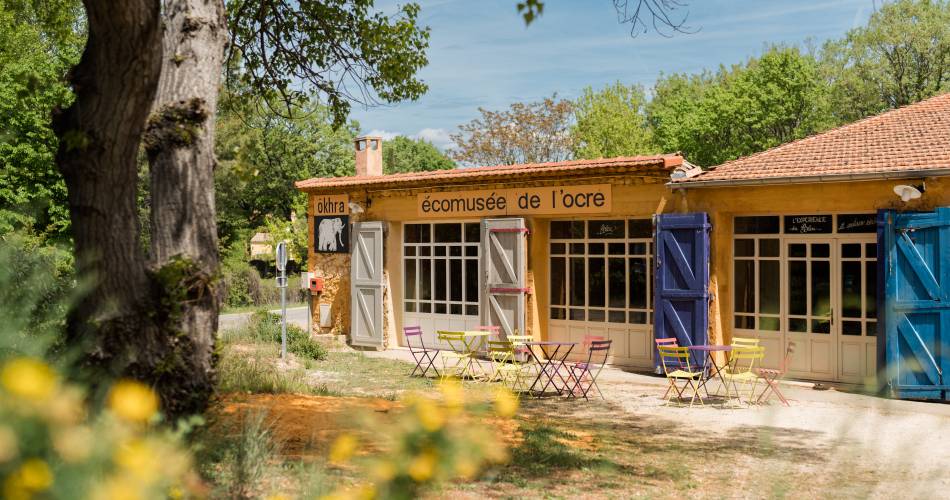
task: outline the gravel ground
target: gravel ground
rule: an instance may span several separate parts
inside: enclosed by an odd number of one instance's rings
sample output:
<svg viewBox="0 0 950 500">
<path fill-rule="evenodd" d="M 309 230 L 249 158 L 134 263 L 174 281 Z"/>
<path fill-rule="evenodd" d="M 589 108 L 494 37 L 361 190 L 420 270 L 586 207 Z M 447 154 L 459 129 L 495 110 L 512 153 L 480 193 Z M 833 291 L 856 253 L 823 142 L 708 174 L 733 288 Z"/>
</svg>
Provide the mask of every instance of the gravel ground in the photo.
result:
<svg viewBox="0 0 950 500">
<path fill-rule="evenodd" d="M 783 407 L 774 397 L 771 404 L 758 406 L 724 405 L 711 401 L 704 407 L 665 406 L 661 397 L 667 385 L 664 378 L 607 368 L 601 375 L 600 385 L 609 404 L 596 406 L 598 412 L 615 412 L 618 417 L 662 420 L 671 424 L 674 432 L 706 438 L 746 436 L 764 446 L 791 447 L 813 451 L 813 455 L 804 453 L 798 471 L 810 473 L 819 472 L 827 483 L 854 483 L 853 496 L 881 498 L 932 498 L 950 495 L 950 404 L 894 400 L 838 390 L 816 391 L 808 384 L 796 382 L 782 383 L 782 391 L 791 401 L 791 407 Z M 367 351 L 368 356 L 411 361 L 410 353 L 403 348 L 379 352 Z M 766 464 L 723 464 L 729 467 L 744 466 L 763 469 L 762 474 L 795 474 L 794 470 L 769 471 Z M 574 406 L 582 403 L 563 402 Z"/>
</svg>

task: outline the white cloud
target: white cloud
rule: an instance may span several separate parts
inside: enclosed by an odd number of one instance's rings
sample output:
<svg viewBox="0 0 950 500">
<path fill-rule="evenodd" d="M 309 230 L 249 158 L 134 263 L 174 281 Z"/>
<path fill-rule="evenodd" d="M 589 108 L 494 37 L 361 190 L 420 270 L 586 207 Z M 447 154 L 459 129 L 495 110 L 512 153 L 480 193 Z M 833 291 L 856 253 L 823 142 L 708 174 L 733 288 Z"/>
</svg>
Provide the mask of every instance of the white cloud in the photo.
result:
<svg viewBox="0 0 950 500">
<path fill-rule="evenodd" d="M 431 142 L 438 148 L 444 151 L 449 148 L 452 144 L 449 132 L 442 128 L 423 128 L 413 137 Z"/>
<path fill-rule="evenodd" d="M 364 135 L 381 137 L 384 141 L 387 140 L 391 140 L 397 136 L 404 135 L 397 132 L 387 131 L 388 130 L 373 129 Z"/>
</svg>

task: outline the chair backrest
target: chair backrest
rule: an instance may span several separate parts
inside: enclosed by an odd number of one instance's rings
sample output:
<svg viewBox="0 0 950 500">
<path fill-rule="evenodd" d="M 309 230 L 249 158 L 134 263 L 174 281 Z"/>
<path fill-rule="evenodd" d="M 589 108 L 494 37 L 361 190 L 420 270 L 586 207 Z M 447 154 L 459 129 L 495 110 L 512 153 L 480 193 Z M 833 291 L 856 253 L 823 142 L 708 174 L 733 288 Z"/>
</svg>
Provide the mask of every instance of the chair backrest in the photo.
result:
<svg viewBox="0 0 950 500">
<path fill-rule="evenodd" d="M 594 342 L 601 342 L 606 340 L 606 338 L 602 336 L 592 335 L 585 335 L 583 338 L 582 344 L 585 351 L 588 351 Z"/>
<path fill-rule="evenodd" d="M 670 338 L 655 338 L 655 342 L 657 346 L 664 346 L 679 347 L 677 338 L 672 337 Z"/>
<path fill-rule="evenodd" d="M 658 345 L 657 349 L 661 359 L 665 374 L 669 375 L 673 371 L 682 370 L 692 374 L 692 368 L 690 362 L 690 353 L 688 347 L 683 347 L 667 345 Z"/>
<path fill-rule="evenodd" d="M 756 338 L 740 337 L 733 337 L 731 345 L 734 347 L 756 347 L 760 345 L 760 340 Z"/>
<path fill-rule="evenodd" d="M 484 331 L 489 332 L 493 334 L 497 334 L 501 331 L 499 326 L 489 325 L 481 325 L 476 327 L 477 332 L 478 331 Z"/>
<path fill-rule="evenodd" d="M 423 332 L 420 326 L 404 326 L 404 336 L 405 336 L 407 345 L 412 353 L 413 352 L 425 349 L 423 338 L 422 336 Z M 418 346 L 413 346 L 413 340 L 418 339 Z"/>
<path fill-rule="evenodd" d="M 464 351 L 465 343 L 465 336 L 464 332 L 454 331 L 437 331 L 437 337 L 439 341 L 446 343 L 450 346 L 452 350 L 461 352 Z"/>
<path fill-rule="evenodd" d="M 751 372 L 756 366 L 764 358 L 765 348 L 760 346 L 739 346 L 733 348 L 730 354 L 730 361 L 732 365 L 731 370 L 734 373 Z"/>
<path fill-rule="evenodd" d="M 499 362 L 503 362 L 512 361 L 515 353 L 513 344 L 509 341 L 502 341 L 488 341 L 488 356 L 492 361 Z"/>
</svg>

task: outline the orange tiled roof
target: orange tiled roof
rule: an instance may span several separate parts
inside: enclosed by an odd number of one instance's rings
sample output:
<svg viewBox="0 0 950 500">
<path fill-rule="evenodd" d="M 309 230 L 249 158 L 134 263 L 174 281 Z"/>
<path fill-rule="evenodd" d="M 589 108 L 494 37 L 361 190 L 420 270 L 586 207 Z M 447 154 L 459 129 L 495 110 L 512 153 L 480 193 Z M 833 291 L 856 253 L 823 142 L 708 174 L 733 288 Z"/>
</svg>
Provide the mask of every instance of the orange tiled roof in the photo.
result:
<svg viewBox="0 0 950 500">
<path fill-rule="evenodd" d="M 871 117 L 822 133 L 778 146 L 765 151 L 724 163 L 692 178 L 676 180 L 672 182 L 687 184 L 726 184 L 747 181 L 769 183 L 791 178 L 807 181 L 813 176 L 816 182 L 838 176 L 842 178 L 890 174 L 907 176 L 919 172 L 925 175 L 929 172 L 947 174 L 950 167 L 950 92 Z"/>
<path fill-rule="evenodd" d="M 457 184 L 483 180 L 489 181 L 536 180 L 603 173 L 608 174 L 617 174 L 637 172 L 645 173 L 656 170 L 669 170 L 683 164 L 683 158 L 678 155 L 656 155 L 587 160 L 577 160 L 558 162 L 491 166 L 462 168 L 424 172 L 413 172 L 375 176 L 353 176 L 345 177 L 313 178 L 296 182 L 294 187 L 303 191 L 323 191 L 335 189 L 363 188 L 405 187 Z"/>
</svg>

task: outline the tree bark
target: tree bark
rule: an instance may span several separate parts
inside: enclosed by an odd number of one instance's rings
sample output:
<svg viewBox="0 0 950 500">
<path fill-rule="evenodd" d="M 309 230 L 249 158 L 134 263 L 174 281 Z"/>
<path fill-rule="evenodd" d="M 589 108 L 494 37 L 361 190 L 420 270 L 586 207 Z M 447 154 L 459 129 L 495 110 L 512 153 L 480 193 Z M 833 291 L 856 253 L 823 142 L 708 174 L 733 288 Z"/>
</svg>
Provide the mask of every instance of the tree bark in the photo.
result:
<svg viewBox="0 0 950 500">
<path fill-rule="evenodd" d="M 161 36 L 159 3 L 154 0 L 130 0 L 116 3 L 108 0 L 84 0 L 88 24 L 88 40 L 80 61 L 68 76 L 76 96 L 72 105 L 55 116 L 52 124 L 59 139 L 57 163 L 66 181 L 78 274 L 94 283 L 71 315 L 67 329 L 69 345 L 88 341 L 85 367 L 118 375 L 125 366 L 134 364 L 134 353 L 126 346 L 133 343 L 143 308 L 150 300 L 150 288 L 144 256 L 140 250 L 136 194 L 136 163 L 141 135 L 154 97 L 161 68 Z M 89 376 L 96 381 L 98 373 Z"/>
<path fill-rule="evenodd" d="M 84 0 L 88 19 L 88 43 L 70 78 L 77 96 L 73 104 L 54 118 L 54 128 L 60 140 L 57 162 L 66 180 L 79 275 L 91 280 L 90 289 L 68 320 L 68 343 L 85 348 L 84 367 L 94 390 L 113 377 L 124 376 L 148 382 L 159 391 L 166 415 L 173 417 L 204 410 L 214 386 L 213 354 L 219 301 L 214 286 L 218 266 L 213 177 L 214 114 L 226 34 L 223 3 L 219 0 L 166 0 L 163 16 L 159 0 Z M 137 158 L 142 144 L 151 158 L 151 261 L 140 245 L 136 200 Z"/>
<path fill-rule="evenodd" d="M 191 397 L 199 404 L 209 398 L 214 387 L 214 364 L 213 355 L 219 308 L 219 298 L 214 286 L 218 270 L 218 246 L 214 196 L 214 121 L 227 34 L 224 3 L 220 0 L 165 0 L 163 16 L 164 32 L 164 62 L 155 102 L 144 140 L 150 163 L 151 195 L 151 266 L 158 273 L 170 269 L 173 280 L 185 280 L 178 294 L 185 299 L 182 307 L 166 320 L 171 328 L 188 334 L 180 337 L 184 344 L 174 346 L 179 373 L 166 373 L 162 382 L 169 397 L 174 396 L 176 401 Z"/>
</svg>

